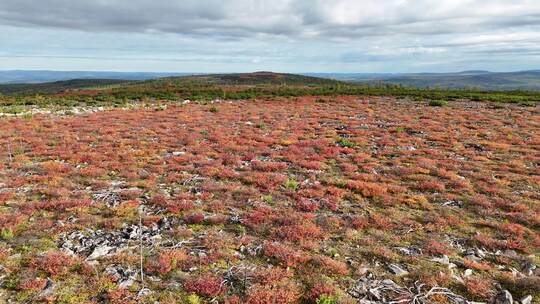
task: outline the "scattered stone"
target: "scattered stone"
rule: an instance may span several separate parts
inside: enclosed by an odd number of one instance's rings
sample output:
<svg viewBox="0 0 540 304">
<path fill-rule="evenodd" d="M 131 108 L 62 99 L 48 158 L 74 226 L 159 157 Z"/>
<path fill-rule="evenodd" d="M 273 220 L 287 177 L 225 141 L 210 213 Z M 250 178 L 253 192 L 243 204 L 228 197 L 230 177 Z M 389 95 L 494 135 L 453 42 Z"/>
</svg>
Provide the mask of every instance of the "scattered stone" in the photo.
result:
<svg viewBox="0 0 540 304">
<path fill-rule="evenodd" d="M 250 287 L 255 276 L 256 267 L 252 266 L 240 265 L 238 266 L 234 266 L 228 269 L 223 279 L 223 285 L 227 286 L 228 290 L 239 293 L 243 293 Z"/>
<path fill-rule="evenodd" d="M 90 261 L 99 259 L 109 254 L 114 248 L 109 246 L 103 245 L 105 246 L 101 246 L 94 249 L 90 256 L 86 257 L 88 258 L 86 259 Z"/>
<path fill-rule="evenodd" d="M 149 288 L 144 288 L 142 289 L 138 292 L 138 293 L 137 297 L 140 298 L 145 297 L 153 293 L 152 292 Z"/>
<path fill-rule="evenodd" d="M 449 257 L 447 255 L 443 255 L 443 257 L 435 257 L 431 259 L 433 261 L 444 265 L 448 265 L 450 264 Z"/>
<path fill-rule="evenodd" d="M 476 150 L 478 152 L 482 152 L 486 151 L 486 149 L 483 145 L 475 143 L 468 143 L 464 145 L 467 148 Z"/>
<path fill-rule="evenodd" d="M 388 267 L 393 274 L 399 276 L 404 276 L 409 274 L 410 273 L 398 265 L 396 264 L 389 264 Z"/>
<path fill-rule="evenodd" d="M 93 194 L 92 199 L 96 202 L 100 202 L 105 203 L 106 206 L 110 208 L 115 208 L 120 202 L 120 197 L 118 193 L 119 190 L 105 190 L 107 191 L 103 191 Z"/>
<path fill-rule="evenodd" d="M 513 298 L 511 294 L 508 290 L 503 290 L 497 294 L 494 300 L 493 304 L 513 304 Z"/>
<path fill-rule="evenodd" d="M 371 274 L 360 279 L 348 292 L 353 298 L 358 299 L 359 303 L 368 304 L 391 303 L 418 303 L 422 304 L 433 303 L 431 297 L 437 297 L 440 302 L 441 297 L 446 299 L 445 303 L 462 304 L 467 304 L 471 303 L 461 296 L 455 294 L 446 288 L 436 287 L 429 288 L 424 284 L 416 282 L 414 286 L 409 288 L 400 286 L 391 280 L 376 280 Z"/>
<path fill-rule="evenodd" d="M 520 300 L 520 303 L 523 304 L 531 304 L 532 302 L 532 295 L 529 295 L 525 297 Z"/>
<path fill-rule="evenodd" d="M 130 278 L 126 280 L 121 282 L 120 283 L 118 286 L 120 289 L 126 289 L 132 286 L 134 283 L 135 282 L 134 279 Z"/>
<path fill-rule="evenodd" d="M 179 151 L 174 151 L 173 153 L 172 151 L 172 156 L 179 156 L 187 154 L 185 153 L 187 152 Z"/>
<path fill-rule="evenodd" d="M 486 253 L 484 250 L 478 249 L 470 249 L 466 251 L 465 254 L 464 258 L 475 262 L 480 262 L 486 257 Z"/>
<path fill-rule="evenodd" d="M 442 206 L 451 207 L 462 207 L 464 203 L 458 200 L 449 200 L 442 203 Z"/>
<path fill-rule="evenodd" d="M 114 264 L 108 266 L 103 272 L 110 277 L 112 281 L 118 283 L 119 288 L 123 289 L 128 288 L 133 285 L 135 281 L 138 274 L 138 271 L 129 267 L 127 268 L 122 267 L 121 265 Z"/>
<path fill-rule="evenodd" d="M 369 268 L 365 266 L 362 266 L 357 269 L 355 274 L 360 275 L 358 276 L 363 276 L 367 274 L 368 273 L 370 269 Z"/>
<path fill-rule="evenodd" d="M 417 136 L 426 135 L 426 132 L 418 130 L 415 130 L 410 128 L 406 128 L 405 131 L 408 135 L 412 135 L 412 136 L 416 135 Z"/>
<path fill-rule="evenodd" d="M 138 246 L 141 237 L 144 246 L 166 245 L 163 241 L 162 232 L 169 230 L 178 223 L 178 219 L 174 220 L 163 218 L 157 223 L 150 227 L 144 226 L 140 229 L 137 225 L 125 225 L 120 229 L 111 231 L 86 229 L 86 231 L 75 231 L 61 235 L 59 242 L 59 248 L 71 255 L 79 255 L 86 256 L 88 261 L 100 259 L 104 256 L 120 252 L 126 250 L 130 246 Z"/>
<path fill-rule="evenodd" d="M 410 256 L 417 256 L 422 254 L 422 249 L 415 247 L 405 248 L 407 247 L 395 247 L 396 250 L 402 254 Z"/>
<path fill-rule="evenodd" d="M 47 278 L 47 281 L 45 286 L 41 292 L 36 296 L 39 298 L 44 298 L 48 297 L 53 294 L 55 287 L 56 287 L 53 281 L 49 278 Z"/>
<path fill-rule="evenodd" d="M 523 266 L 523 271 L 525 275 L 530 276 L 534 275 L 534 273 L 537 268 L 536 264 L 535 264 L 531 261 L 527 261 Z"/>
<path fill-rule="evenodd" d="M 473 274 L 473 270 L 471 269 L 466 269 L 463 276 L 466 277 L 468 277 L 472 275 Z"/>
<path fill-rule="evenodd" d="M 510 250 L 508 249 L 501 253 L 505 256 L 514 260 L 520 259 L 520 257 L 518 253 L 514 250 Z"/>
</svg>

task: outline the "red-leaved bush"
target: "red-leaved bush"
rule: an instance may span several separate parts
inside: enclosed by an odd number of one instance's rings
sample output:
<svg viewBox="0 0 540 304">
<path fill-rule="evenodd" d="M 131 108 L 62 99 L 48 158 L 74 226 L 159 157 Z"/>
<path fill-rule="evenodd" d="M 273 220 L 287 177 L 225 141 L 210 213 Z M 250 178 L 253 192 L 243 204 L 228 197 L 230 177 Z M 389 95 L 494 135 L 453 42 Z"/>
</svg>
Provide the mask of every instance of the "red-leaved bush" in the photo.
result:
<svg viewBox="0 0 540 304">
<path fill-rule="evenodd" d="M 221 294 L 225 291 L 224 287 L 222 283 L 222 278 L 212 275 L 203 275 L 198 277 L 189 279 L 185 282 L 184 287 L 186 291 L 195 293 L 201 296 L 208 297 L 213 297 L 217 296 Z"/>
</svg>

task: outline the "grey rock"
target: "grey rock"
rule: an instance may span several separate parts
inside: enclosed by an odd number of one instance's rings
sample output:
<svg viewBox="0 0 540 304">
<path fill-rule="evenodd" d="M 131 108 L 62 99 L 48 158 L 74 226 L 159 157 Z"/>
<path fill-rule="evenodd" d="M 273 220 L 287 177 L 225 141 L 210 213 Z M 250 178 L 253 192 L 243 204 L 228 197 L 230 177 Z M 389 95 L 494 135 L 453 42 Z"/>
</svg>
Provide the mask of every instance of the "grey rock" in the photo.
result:
<svg viewBox="0 0 540 304">
<path fill-rule="evenodd" d="M 404 276 L 410 273 L 408 271 L 404 269 L 400 266 L 396 264 L 389 264 L 388 267 L 391 272 L 395 275 L 400 276 Z"/>
<path fill-rule="evenodd" d="M 520 303 L 523 304 L 531 304 L 532 302 L 533 297 L 530 295 L 529 295 L 525 297 L 520 300 Z"/>
<path fill-rule="evenodd" d="M 137 297 L 140 298 L 145 297 L 153 293 L 152 292 L 149 288 L 144 288 L 142 289 L 138 292 Z"/>
<path fill-rule="evenodd" d="M 368 273 L 369 272 L 369 268 L 365 266 L 362 266 L 357 269 L 356 274 L 360 275 L 361 276 L 362 276 Z"/>
<path fill-rule="evenodd" d="M 134 279 L 130 278 L 128 278 L 128 279 L 121 282 L 118 286 L 120 289 L 126 289 L 132 286 L 134 283 L 135 282 Z"/>
<path fill-rule="evenodd" d="M 87 260 L 96 260 L 101 258 L 109 254 L 114 248 L 106 245 L 95 248 L 93 251 L 87 258 Z"/>
<path fill-rule="evenodd" d="M 450 261 L 447 255 L 443 255 L 442 257 L 435 257 L 431 259 L 432 261 L 445 265 L 449 265 L 450 263 Z"/>
<path fill-rule="evenodd" d="M 523 266 L 523 270 L 524 274 L 529 276 L 533 275 L 537 267 L 532 261 L 527 261 Z"/>
<path fill-rule="evenodd" d="M 472 254 L 468 254 L 470 255 L 466 255 L 464 258 L 475 262 L 479 262 L 482 261 L 482 258 Z"/>
<path fill-rule="evenodd" d="M 415 256 L 420 255 L 422 254 L 422 250 L 420 248 L 414 247 L 407 248 L 405 247 L 395 247 L 396 251 L 400 252 L 402 254 L 410 256 Z"/>
<path fill-rule="evenodd" d="M 56 286 L 53 281 L 49 278 L 47 278 L 47 281 L 45 286 L 41 292 L 36 296 L 39 298 L 44 298 L 49 296 L 52 295 Z"/>
<path fill-rule="evenodd" d="M 96 259 L 111 252 L 119 252 L 125 250 L 135 241 L 138 243 L 141 237 L 144 246 L 167 245 L 163 243 L 162 232 L 171 230 L 173 227 L 174 220 L 162 219 L 159 223 L 150 227 L 142 226 L 141 229 L 136 225 L 126 225 L 120 229 L 111 231 L 99 230 L 73 231 L 73 232 L 61 235 L 58 246 L 66 253 L 87 256 L 93 256 L 88 260 Z"/>
<path fill-rule="evenodd" d="M 119 287 L 123 289 L 128 288 L 133 285 L 138 274 L 137 270 L 129 267 L 127 268 L 122 267 L 121 265 L 114 264 L 106 267 L 104 273 L 110 277 L 113 282 L 117 282 Z"/>
<path fill-rule="evenodd" d="M 451 207 L 461 207 L 463 204 L 464 203 L 458 200 L 449 200 L 442 203 L 442 206 Z"/>
<path fill-rule="evenodd" d="M 502 254 L 507 257 L 512 259 L 516 260 L 520 259 L 520 256 L 516 251 L 507 249 Z"/>
<path fill-rule="evenodd" d="M 513 298 L 511 294 L 508 290 L 501 290 L 496 296 L 494 300 L 493 304 L 513 304 Z"/>
</svg>

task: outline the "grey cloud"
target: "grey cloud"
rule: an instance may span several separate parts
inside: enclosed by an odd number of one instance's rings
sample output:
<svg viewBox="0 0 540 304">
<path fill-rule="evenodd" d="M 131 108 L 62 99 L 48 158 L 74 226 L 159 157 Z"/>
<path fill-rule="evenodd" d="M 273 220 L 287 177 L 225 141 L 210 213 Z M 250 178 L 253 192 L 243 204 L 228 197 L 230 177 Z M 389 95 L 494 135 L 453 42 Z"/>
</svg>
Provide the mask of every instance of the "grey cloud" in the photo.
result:
<svg viewBox="0 0 540 304">
<path fill-rule="evenodd" d="M 71 58 L 74 66 L 83 61 L 89 65 L 107 60 L 106 68 L 116 60 L 132 61 L 134 66 L 137 59 L 153 62 L 144 66 L 146 70 L 165 69 L 195 70 L 206 63 L 222 63 L 221 69 L 231 70 L 238 66 L 229 63 L 253 62 L 243 68 L 264 69 L 274 67 L 302 70 L 347 70 L 376 69 L 380 71 L 414 70 L 422 66 L 456 68 L 455 63 L 465 66 L 489 61 L 481 56 L 490 56 L 494 67 L 501 67 L 494 61 L 503 58 L 520 58 L 520 65 L 527 67 L 532 64 L 540 45 L 540 0 L 256 0 L 4 0 L 0 0 L 0 55 L 18 60 L 0 60 L 0 68 L 11 67 L 53 61 L 61 64 Z M 122 68 L 136 69 L 128 64 L 118 65 Z"/>
<path fill-rule="evenodd" d="M 414 1 L 382 0 L 378 1 L 370 0 L 361 1 L 353 0 L 303 0 L 231 0 L 227 1 L 211 0 L 160 0 L 159 2 L 147 0 L 108 0 L 88 1 L 66 0 L 2 0 L 0 7 L 0 23 L 27 26 L 43 26 L 90 31 L 151 32 L 167 32 L 187 35 L 204 36 L 216 36 L 249 37 L 260 34 L 284 36 L 298 38 L 315 36 L 324 38 L 339 37 L 357 37 L 398 33 L 417 35 L 432 35 L 476 31 L 491 27 L 528 26 L 540 24 L 540 5 L 531 0 L 514 1 L 509 10 L 500 9 L 510 5 L 498 0 L 475 1 L 467 0 L 443 0 L 439 1 L 421 0 Z"/>
</svg>

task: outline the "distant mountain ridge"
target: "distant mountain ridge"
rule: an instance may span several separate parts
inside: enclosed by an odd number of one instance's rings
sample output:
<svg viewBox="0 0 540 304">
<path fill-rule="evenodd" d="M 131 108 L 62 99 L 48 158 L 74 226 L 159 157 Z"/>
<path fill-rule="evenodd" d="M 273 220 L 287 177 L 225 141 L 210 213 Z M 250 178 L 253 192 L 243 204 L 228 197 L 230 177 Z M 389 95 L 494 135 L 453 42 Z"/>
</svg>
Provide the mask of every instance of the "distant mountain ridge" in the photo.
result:
<svg viewBox="0 0 540 304">
<path fill-rule="evenodd" d="M 59 71 L 37 70 L 8 70 L 6 71 L 0 71 L 0 84 L 29 83 L 42 83 L 80 79 L 99 79 L 122 80 L 144 80 L 175 76 L 180 76 L 193 75 L 197 73 L 178 73 L 156 72 L 120 72 L 98 71 Z"/>
<path fill-rule="evenodd" d="M 350 73 L 346 74 L 337 73 L 324 74 L 320 73 L 308 74 L 314 76 L 330 78 L 338 80 L 359 83 L 366 83 L 371 84 L 384 83 L 424 88 L 428 87 L 435 88 L 451 89 L 472 88 L 487 90 L 531 90 L 540 91 L 540 70 L 533 70 L 513 72 L 495 72 L 475 70 L 452 73 L 411 73 L 383 74 Z"/>
<path fill-rule="evenodd" d="M 285 85 L 290 86 L 332 86 L 344 82 L 332 79 L 293 74 L 268 72 L 243 73 L 219 74 L 212 74 L 162 77 L 154 79 L 138 80 L 104 79 L 79 79 L 65 80 L 42 83 L 22 83 L 0 84 L 0 94 L 11 95 L 19 95 L 57 93 L 65 91 L 71 91 L 85 89 L 92 89 L 133 88 L 158 90 L 162 88 L 174 86 L 179 88 L 196 84 L 206 86 L 214 85 L 231 86 L 264 86 L 268 85 L 277 86 Z"/>
<path fill-rule="evenodd" d="M 499 91 L 522 90 L 540 91 L 540 70 L 535 70 L 512 72 L 494 72 L 479 70 L 471 70 L 453 73 L 314 73 L 296 74 L 265 72 L 243 73 L 207 74 L 185 73 L 153 73 L 143 72 L 139 73 L 121 72 L 96 72 L 74 71 L 69 72 L 51 71 L 0 71 L 0 94 L 12 94 L 40 92 L 48 93 L 97 86 L 120 84 L 127 82 L 146 82 L 158 86 L 166 80 L 183 83 L 191 81 L 223 85 L 258 85 L 263 84 L 284 85 L 332 85 L 340 81 L 352 83 L 373 85 L 386 84 L 401 85 L 409 87 L 451 89 L 474 89 Z"/>
</svg>

